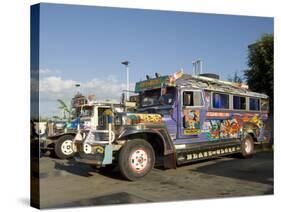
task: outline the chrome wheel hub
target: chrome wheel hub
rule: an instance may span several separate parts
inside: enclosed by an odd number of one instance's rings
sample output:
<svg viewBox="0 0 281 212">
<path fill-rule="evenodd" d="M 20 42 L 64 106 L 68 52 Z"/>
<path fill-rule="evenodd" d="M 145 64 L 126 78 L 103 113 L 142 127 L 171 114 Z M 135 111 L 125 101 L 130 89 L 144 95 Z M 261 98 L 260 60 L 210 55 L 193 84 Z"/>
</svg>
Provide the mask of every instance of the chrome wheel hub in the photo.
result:
<svg viewBox="0 0 281 212">
<path fill-rule="evenodd" d="M 250 140 L 246 140 L 245 143 L 245 152 L 249 154 L 250 152 L 251 154 L 252 148 L 252 144 Z"/>
<path fill-rule="evenodd" d="M 148 155 L 145 150 L 141 149 L 136 149 L 131 155 L 129 159 L 129 162 L 132 169 L 137 172 L 141 172 L 147 167 L 148 163 Z"/>
<path fill-rule="evenodd" d="M 68 155 L 72 154 L 73 153 L 72 146 L 72 140 L 67 140 L 63 142 L 61 146 L 61 150 L 63 154 Z"/>
</svg>

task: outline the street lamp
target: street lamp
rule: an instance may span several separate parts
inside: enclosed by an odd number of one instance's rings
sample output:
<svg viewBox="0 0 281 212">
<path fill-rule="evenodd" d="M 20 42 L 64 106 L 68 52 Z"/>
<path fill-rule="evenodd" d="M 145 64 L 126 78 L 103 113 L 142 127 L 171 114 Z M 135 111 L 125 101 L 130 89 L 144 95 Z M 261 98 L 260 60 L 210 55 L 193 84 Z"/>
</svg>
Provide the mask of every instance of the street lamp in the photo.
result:
<svg viewBox="0 0 281 212">
<path fill-rule="evenodd" d="M 126 84 L 127 82 L 126 87 L 126 99 L 128 102 L 129 98 L 129 69 L 128 64 L 129 66 L 129 61 L 124 61 L 120 63 L 124 65 L 125 65 L 127 78 L 127 81 Z"/>
<path fill-rule="evenodd" d="M 78 95 L 79 91 L 79 87 L 82 86 L 78 83 L 76 84 L 75 85 L 77 93 Z"/>
</svg>

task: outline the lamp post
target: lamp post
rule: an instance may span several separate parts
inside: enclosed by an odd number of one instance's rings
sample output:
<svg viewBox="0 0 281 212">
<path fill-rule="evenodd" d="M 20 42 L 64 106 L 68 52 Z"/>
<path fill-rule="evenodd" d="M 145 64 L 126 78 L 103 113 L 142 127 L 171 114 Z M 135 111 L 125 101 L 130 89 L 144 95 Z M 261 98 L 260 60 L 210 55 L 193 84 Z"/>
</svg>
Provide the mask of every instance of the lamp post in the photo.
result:
<svg viewBox="0 0 281 212">
<path fill-rule="evenodd" d="M 126 84 L 126 99 L 128 102 L 129 98 L 129 69 L 128 64 L 129 66 L 129 61 L 124 61 L 120 63 L 124 65 L 125 65 L 126 71 L 126 79 L 127 77 Z"/>
<path fill-rule="evenodd" d="M 77 95 L 79 92 L 79 87 L 82 86 L 78 83 L 76 84 L 75 85 L 75 86 L 77 90 Z"/>
</svg>

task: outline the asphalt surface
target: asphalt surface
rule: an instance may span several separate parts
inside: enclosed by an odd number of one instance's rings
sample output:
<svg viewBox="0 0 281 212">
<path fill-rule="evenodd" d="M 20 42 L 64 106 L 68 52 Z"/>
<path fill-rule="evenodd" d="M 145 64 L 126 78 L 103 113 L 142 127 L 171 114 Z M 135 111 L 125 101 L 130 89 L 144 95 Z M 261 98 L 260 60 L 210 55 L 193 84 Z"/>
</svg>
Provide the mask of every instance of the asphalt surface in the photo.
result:
<svg viewBox="0 0 281 212">
<path fill-rule="evenodd" d="M 233 157 L 225 157 L 181 166 L 174 170 L 153 169 L 151 173 L 140 181 L 132 182 L 124 180 L 116 170 L 112 172 L 100 172 L 92 167 L 87 165 L 75 163 L 73 160 L 61 160 L 48 157 L 44 157 L 40 158 L 40 194 L 41 208 L 52 208 L 82 206 L 105 205 L 114 204 L 137 203 L 169 201 L 201 199 L 208 198 L 217 198 L 273 194 L 273 151 L 258 151 L 252 158 L 246 159 L 241 159 Z"/>
</svg>

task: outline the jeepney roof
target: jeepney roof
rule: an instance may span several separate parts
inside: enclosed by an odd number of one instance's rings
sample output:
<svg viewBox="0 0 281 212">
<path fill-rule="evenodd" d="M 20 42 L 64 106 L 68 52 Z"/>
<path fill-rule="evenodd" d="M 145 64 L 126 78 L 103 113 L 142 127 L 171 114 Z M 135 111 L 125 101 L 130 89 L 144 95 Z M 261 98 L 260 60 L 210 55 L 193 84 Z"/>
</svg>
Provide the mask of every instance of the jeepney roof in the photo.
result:
<svg viewBox="0 0 281 212">
<path fill-rule="evenodd" d="M 239 83 L 230 82 L 202 76 L 194 76 L 186 74 L 183 74 L 182 76 L 177 79 L 176 80 L 176 85 L 179 87 L 183 87 L 193 89 L 202 89 L 211 91 L 224 92 L 240 95 L 244 95 L 249 96 L 261 98 L 267 98 L 269 97 L 265 94 L 254 92 L 253 92 L 249 90 L 247 85 Z"/>
<path fill-rule="evenodd" d="M 262 98 L 267 98 L 269 97 L 265 94 L 253 92 L 249 90 L 248 85 L 240 83 L 236 83 L 207 77 L 191 75 L 183 73 L 183 71 L 179 71 L 174 74 L 163 76 L 142 81 L 136 83 L 135 92 L 140 92 L 152 90 L 161 88 L 162 85 L 173 87 L 184 87 L 190 89 L 200 89 L 212 91 L 223 92 L 240 95 L 244 95 L 253 97 Z"/>
</svg>

